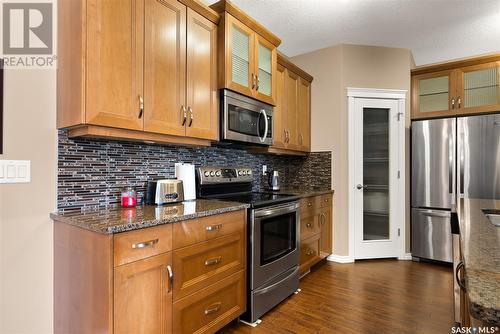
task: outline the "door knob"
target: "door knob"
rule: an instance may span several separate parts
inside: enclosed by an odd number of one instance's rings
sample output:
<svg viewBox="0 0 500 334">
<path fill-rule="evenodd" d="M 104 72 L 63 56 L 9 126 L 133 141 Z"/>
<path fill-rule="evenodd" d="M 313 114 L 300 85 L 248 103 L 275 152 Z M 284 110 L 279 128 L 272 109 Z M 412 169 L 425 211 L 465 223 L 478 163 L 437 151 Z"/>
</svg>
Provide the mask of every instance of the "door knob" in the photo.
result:
<svg viewBox="0 0 500 334">
<path fill-rule="evenodd" d="M 365 189 L 368 187 L 366 185 L 358 184 L 356 187 L 358 190 Z"/>
</svg>

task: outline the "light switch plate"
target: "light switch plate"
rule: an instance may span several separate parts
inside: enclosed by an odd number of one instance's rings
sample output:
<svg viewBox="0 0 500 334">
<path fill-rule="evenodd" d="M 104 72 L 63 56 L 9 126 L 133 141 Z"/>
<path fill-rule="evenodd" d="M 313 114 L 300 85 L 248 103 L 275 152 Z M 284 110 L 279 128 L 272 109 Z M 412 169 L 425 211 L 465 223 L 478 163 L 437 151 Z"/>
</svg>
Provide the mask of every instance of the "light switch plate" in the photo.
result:
<svg viewBox="0 0 500 334">
<path fill-rule="evenodd" d="M 0 160 L 0 183 L 6 184 L 11 183 L 29 183 L 31 180 L 30 165 L 30 161 L 22 160 Z"/>
</svg>

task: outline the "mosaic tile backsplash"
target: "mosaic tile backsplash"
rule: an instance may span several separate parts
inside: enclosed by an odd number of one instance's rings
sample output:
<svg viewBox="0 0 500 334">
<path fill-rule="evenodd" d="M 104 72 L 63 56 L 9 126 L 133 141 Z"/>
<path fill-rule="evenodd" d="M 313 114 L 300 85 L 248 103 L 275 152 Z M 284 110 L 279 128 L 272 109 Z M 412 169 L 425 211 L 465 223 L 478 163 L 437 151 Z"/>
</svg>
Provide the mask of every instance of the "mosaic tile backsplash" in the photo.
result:
<svg viewBox="0 0 500 334">
<path fill-rule="evenodd" d="M 302 187 L 311 188 L 330 189 L 331 181 L 331 152 L 322 152 L 312 153 L 306 157 L 279 156 L 248 153 L 244 148 L 220 146 L 216 147 L 198 148 L 175 146 L 167 146 L 96 139 L 68 138 L 66 132 L 61 130 L 58 137 L 58 209 L 62 211 L 70 209 L 90 209 L 115 205 L 119 202 L 121 189 L 126 186 L 136 186 L 141 201 L 148 180 L 160 178 L 174 178 L 174 164 L 178 162 L 191 163 L 197 166 L 250 166 L 255 176 L 252 190 L 257 191 L 265 189 L 267 183 L 260 173 L 262 165 L 267 165 L 269 170 L 279 170 L 283 187 L 298 188 Z"/>
</svg>

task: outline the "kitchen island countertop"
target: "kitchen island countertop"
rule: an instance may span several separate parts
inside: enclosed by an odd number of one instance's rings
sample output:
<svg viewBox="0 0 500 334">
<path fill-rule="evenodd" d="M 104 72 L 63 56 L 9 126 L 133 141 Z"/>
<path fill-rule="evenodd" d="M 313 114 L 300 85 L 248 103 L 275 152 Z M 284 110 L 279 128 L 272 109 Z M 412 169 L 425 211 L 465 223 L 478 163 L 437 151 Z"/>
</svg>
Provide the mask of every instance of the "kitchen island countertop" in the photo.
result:
<svg viewBox="0 0 500 334">
<path fill-rule="evenodd" d="M 470 310 L 473 317 L 487 324 L 500 324 L 500 228 L 494 226 L 484 214 L 482 209 L 500 209 L 500 200 L 494 200 L 472 199 L 460 198 L 457 204 L 457 212 L 459 220 L 461 248 L 465 270 L 466 287 L 470 302 Z"/>
</svg>

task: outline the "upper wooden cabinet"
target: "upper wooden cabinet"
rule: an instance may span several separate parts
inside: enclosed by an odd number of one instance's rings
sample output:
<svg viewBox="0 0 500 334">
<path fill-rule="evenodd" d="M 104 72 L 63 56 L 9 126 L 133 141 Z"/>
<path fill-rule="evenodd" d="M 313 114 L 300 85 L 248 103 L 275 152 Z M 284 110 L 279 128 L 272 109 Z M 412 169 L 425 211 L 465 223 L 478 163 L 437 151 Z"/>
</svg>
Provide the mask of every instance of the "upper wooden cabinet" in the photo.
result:
<svg viewBox="0 0 500 334">
<path fill-rule="evenodd" d="M 277 48 L 282 41 L 230 2 L 226 0 L 222 0 L 210 6 L 221 14 L 221 22 L 219 26 L 219 88 L 226 88 L 275 106 L 276 87 Z"/>
<path fill-rule="evenodd" d="M 70 128 L 69 136 L 90 136 L 97 134 L 116 138 L 207 145 L 213 140 L 218 140 L 217 58 L 217 25 L 219 18 L 217 13 L 193 0 L 134 0 L 118 1 L 96 0 L 58 1 L 60 22 L 59 41 L 58 100 L 58 128 Z"/>
<path fill-rule="evenodd" d="M 437 117 L 458 116 L 491 112 L 500 110 L 500 55 L 444 64 L 412 71 L 412 119 L 420 119 Z"/>
</svg>

